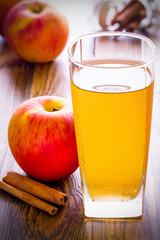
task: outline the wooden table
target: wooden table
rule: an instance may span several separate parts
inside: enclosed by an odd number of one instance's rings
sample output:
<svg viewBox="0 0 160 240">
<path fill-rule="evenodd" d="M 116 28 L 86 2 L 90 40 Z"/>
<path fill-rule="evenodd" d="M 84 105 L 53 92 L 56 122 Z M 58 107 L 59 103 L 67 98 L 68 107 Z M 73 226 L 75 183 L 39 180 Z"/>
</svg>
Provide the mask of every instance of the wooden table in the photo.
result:
<svg viewBox="0 0 160 240">
<path fill-rule="evenodd" d="M 154 101 L 154 105 L 151 140 L 146 189 L 144 204 L 144 213 L 142 218 L 134 219 L 89 219 L 84 217 L 83 212 L 82 196 L 80 182 L 79 169 L 66 180 L 50 183 L 50 185 L 65 192 L 69 195 L 69 200 L 66 206 L 59 211 L 56 215 L 51 216 L 44 212 L 30 206 L 1 190 L 0 191 L 0 240 L 33 240 L 37 239 L 72 240 L 98 240 L 102 239 L 117 240 L 121 239 L 132 240 L 156 240 L 160 239 L 160 145 L 160 91 L 159 76 L 160 56 L 158 53 L 156 64 L 156 77 Z M 9 149 L 7 137 L 7 131 L 9 120 L 14 110 L 20 103 L 29 98 L 41 95 L 57 95 L 71 99 L 67 54 L 65 49 L 61 55 L 54 61 L 46 64 L 32 64 L 21 60 L 12 52 L 5 42 L 4 38 L 0 37 L 0 179 L 10 170 L 16 171 L 20 173 L 24 174 L 15 161 Z M 160 38 L 159 29 L 150 29 L 149 37 L 156 43 L 158 52 L 160 48 Z"/>
</svg>

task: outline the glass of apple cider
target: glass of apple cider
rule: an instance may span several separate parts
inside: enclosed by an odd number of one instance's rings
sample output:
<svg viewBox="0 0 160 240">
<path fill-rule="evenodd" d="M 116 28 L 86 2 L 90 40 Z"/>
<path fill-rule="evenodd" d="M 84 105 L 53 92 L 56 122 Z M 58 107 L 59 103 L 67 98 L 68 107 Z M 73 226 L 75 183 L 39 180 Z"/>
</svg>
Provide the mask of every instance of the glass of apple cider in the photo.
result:
<svg viewBox="0 0 160 240">
<path fill-rule="evenodd" d="M 141 35 L 135 33 L 115 32 L 100 32 L 82 36 L 78 38 L 69 46 L 68 50 L 70 70 L 71 88 L 76 137 L 80 169 L 85 216 L 89 217 L 108 218 L 137 217 L 142 215 L 145 184 L 149 147 L 152 112 L 152 106 L 154 82 L 154 69 L 155 47 L 151 40 Z"/>
</svg>

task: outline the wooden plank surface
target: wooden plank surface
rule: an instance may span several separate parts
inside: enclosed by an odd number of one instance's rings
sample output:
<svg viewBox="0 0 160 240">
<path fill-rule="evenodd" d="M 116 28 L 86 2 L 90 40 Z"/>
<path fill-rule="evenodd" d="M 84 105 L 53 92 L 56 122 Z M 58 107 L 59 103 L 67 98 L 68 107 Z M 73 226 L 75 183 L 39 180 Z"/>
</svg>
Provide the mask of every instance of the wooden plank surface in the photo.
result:
<svg viewBox="0 0 160 240">
<path fill-rule="evenodd" d="M 156 61 L 156 76 L 153 117 L 150 150 L 145 198 L 144 203 L 144 212 L 143 217 L 136 219 L 93 219 L 85 218 L 83 214 L 83 209 L 79 170 L 78 170 L 71 176 L 64 180 L 50 183 L 49 185 L 63 191 L 69 195 L 69 200 L 67 205 L 59 210 L 56 215 L 51 216 L 44 212 L 30 206 L 0 190 L 0 240 L 31 240 L 35 239 L 74 240 L 95 240 L 99 239 L 120 240 L 118 239 L 134 240 L 138 239 L 143 240 L 160 240 L 160 145 L 160 73 L 159 69 L 160 63 L 160 38 L 159 29 L 153 29 L 150 33 L 149 37 L 156 43 L 158 53 Z M 10 170 L 13 170 L 23 174 L 23 172 L 16 163 L 11 154 L 8 144 L 7 135 L 7 131 L 9 120 L 14 110 L 20 103 L 29 98 L 41 95 L 57 95 L 71 99 L 68 66 L 68 62 L 66 50 L 53 62 L 44 64 L 32 64 L 21 60 L 11 51 L 2 37 L 0 37 L 0 179 Z"/>
</svg>

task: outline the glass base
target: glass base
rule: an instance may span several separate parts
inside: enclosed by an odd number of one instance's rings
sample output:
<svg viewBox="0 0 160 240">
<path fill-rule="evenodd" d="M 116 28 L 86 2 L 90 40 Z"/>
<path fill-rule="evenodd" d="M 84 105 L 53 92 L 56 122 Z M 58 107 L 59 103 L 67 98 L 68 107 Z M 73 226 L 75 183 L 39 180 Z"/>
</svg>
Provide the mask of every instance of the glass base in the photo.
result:
<svg viewBox="0 0 160 240">
<path fill-rule="evenodd" d="M 131 200 L 122 202 L 116 201 L 108 201 L 98 202 L 90 200 L 84 200 L 84 208 L 85 212 L 84 213 L 86 217 L 101 218 L 123 218 L 138 217 L 142 215 L 142 200 L 138 200 L 135 199 Z"/>
<path fill-rule="evenodd" d="M 87 189 L 86 184 L 83 185 L 84 193 L 83 197 L 84 213 L 86 217 L 97 218 L 131 218 L 138 217 L 142 216 L 143 200 L 143 180 L 142 183 L 140 190 L 138 194 L 134 199 L 122 201 L 112 201 L 108 200 L 104 201 L 93 201 L 90 196 Z M 85 183 L 85 181 L 82 182 Z"/>
</svg>

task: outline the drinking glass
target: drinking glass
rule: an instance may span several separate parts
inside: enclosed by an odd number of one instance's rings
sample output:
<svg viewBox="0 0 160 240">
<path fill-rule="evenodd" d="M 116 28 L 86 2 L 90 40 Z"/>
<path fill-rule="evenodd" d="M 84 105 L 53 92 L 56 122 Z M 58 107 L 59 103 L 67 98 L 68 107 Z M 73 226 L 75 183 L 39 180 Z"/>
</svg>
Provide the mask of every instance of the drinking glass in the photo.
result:
<svg viewBox="0 0 160 240">
<path fill-rule="evenodd" d="M 137 217 L 142 215 L 143 204 L 149 148 L 150 135 L 152 112 L 152 104 L 155 72 L 154 74 L 154 69 L 155 47 L 152 41 L 144 36 L 135 33 L 115 32 L 100 32 L 81 36 L 71 43 L 68 49 L 73 109 L 77 145 L 83 197 L 84 212 L 85 216 L 89 217 L 108 218 Z"/>
</svg>

